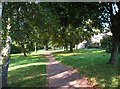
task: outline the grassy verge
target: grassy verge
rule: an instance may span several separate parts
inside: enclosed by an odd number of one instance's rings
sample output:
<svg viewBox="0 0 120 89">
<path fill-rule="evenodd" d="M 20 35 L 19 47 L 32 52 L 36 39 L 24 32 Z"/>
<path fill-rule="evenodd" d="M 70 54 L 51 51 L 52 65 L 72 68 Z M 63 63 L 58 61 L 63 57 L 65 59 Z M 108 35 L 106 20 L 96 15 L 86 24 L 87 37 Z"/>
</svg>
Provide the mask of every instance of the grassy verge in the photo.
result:
<svg viewBox="0 0 120 89">
<path fill-rule="evenodd" d="M 40 55 L 29 55 L 28 57 L 24 57 L 22 54 L 13 54 L 12 53 L 9 67 L 8 78 L 8 85 L 11 87 L 45 87 L 47 82 L 46 81 L 46 59 Z"/>
<path fill-rule="evenodd" d="M 68 65 L 72 66 L 77 69 L 78 69 L 79 73 L 84 76 L 86 76 L 90 79 L 93 80 L 96 85 L 102 87 L 117 87 L 118 85 L 118 79 L 120 79 L 120 76 L 118 74 L 118 64 L 114 65 L 110 65 L 106 64 L 109 59 L 110 55 L 110 54 L 105 52 L 104 50 L 96 49 L 81 49 L 77 50 L 73 50 L 75 51 L 72 53 L 61 52 L 59 53 L 54 53 L 54 54 L 56 58 L 56 60 L 60 61 Z M 118 59 L 120 59 L 120 54 L 119 57 Z"/>
</svg>

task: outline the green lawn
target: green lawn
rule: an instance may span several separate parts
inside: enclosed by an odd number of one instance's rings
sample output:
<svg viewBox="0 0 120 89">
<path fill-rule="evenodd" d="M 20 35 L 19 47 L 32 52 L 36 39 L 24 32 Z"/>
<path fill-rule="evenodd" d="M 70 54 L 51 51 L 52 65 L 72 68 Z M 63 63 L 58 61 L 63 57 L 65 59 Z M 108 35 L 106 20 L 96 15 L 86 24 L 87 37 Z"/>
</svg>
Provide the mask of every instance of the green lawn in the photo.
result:
<svg viewBox="0 0 120 89">
<path fill-rule="evenodd" d="M 104 50 L 96 49 L 80 49 L 78 50 L 74 50 L 74 52 L 72 53 L 61 52 L 55 53 L 54 54 L 56 58 L 56 60 L 63 62 L 65 64 L 72 66 L 77 69 L 82 76 L 85 76 L 92 80 L 93 80 L 96 85 L 96 86 L 105 87 L 117 87 L 118 85 L 118 77 L 120 80 L 120 76 L 118 76 L 118 64 L 114 65 L 110 65 L 106 64 L 110 56 L 110 54 L 105 52 Z M 119 57 L 118 59 L 120 59 L 120 54 Z"/>
<path fill-rule="evenodd" d="M 25 57 L 21 54 L 12 54 L 11 57 L 9 69 L 8 76 L 8 85 L 11 87 L 45 87 L 47 83 L 46 78 L 46 58 L 45 58 L 40 55 L 30 55 L 27 57 Z"/>
</svg>

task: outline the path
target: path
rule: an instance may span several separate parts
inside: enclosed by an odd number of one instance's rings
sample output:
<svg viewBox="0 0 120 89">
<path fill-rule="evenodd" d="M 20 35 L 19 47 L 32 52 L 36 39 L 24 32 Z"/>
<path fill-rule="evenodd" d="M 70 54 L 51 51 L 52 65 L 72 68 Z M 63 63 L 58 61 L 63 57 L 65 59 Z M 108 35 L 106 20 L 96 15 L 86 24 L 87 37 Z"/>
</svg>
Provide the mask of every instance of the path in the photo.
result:
<svg viewBox="0 0 120 89">
<path fill-rule="evenodd" d="M 51 87 L 49 88 L 53 89 L 53 87 L 56 89 L 62 89 L 60 88 L 64 89 L 65 87 L 75 89 L 75 88 L 84 87 L 91 87 L 91 85 L 89 81 L 88 83 L 88 79 L 84 77 L 80 77 L 79 73 L 77 72 L 78 71 L 69 66 L 63 64 L 55 60 L 55 59 L 51 53 L 47 53 L 49 54 L 44 54 L 45 57 L 49 59 L 48 62 L 47 67 L 46 65 L 46 70 L 48 75 L 47 77 L 48 83 L 48 87 Z"/>
</svg>

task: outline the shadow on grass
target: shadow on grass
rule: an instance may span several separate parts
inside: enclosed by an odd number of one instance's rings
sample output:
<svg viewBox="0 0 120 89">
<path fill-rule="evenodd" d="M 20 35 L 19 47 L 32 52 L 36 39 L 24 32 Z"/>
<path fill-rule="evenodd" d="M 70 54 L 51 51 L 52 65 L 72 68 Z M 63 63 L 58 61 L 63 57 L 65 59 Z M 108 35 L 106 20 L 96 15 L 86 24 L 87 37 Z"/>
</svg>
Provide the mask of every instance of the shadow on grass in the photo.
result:
<svg viewBox="0 0 120 89">
<path fill-rule="evenodd" d="M 8 75 L 8 83 L 9 87 L 45 87 L 46 85 L 46 60 L 48 59 L 41 57 L 43 56 L 37 55 L 31 55 L 27 57 L 25 57 L 22 55 L 13 55 L 11 58 L 11 59 Z"/>
<path fill-rule="evenodd" d="M 45 80 L 46 76 L 45 69 L 45 65 L 40 65 L 38 66 L 31 66 L 23 68 L 17 69 L 19 70 L 10 71 L 9 74 L 8 79 L 10 88 L 11 87 L 41 87 L 45 86 L 46 82 Z M 37 70 L 38 69 L 40 70 Z"/>
<path fill-rule="evenodd" d="M 30 55 L 26 57 L 23 56 L 25 55 L 11 55 L 11 61 L 10 59 L 11 63 L 10 61 L 10 67 L 17 66 L 17 65 L 26 64 L 40 62 L 41 60 L 41 62 L 45 60 L 46 59 L 41 56 L 43 55 Z"/>
<path fill-rule="evenodd" d="M 89 79 L 93 80 L 96 84 L 96 86 L 107 87 L 117 87 L 118 85 L 118 64 L 114 65 L 110 65 L 106 64 L 109 59 L 110 55 L 111 54 L 106 53 L 102 50 L 96 49 L 81 49 L 79 50 L 75 50 L 73 54 L 73 56 L 72 54 L 67 56 L 64 56 L 67 54 L 61 53 L 55 53 L 56 57 L 57 60 L 62 62 L 68 65 L 72 66 L 78 70 L 81 75 L 89 77 Z M 75 53 L 80 53 L 78 54 L 74 54 Z M 120 55 L 119 58 L 117 59 L 120 59 Z"/>
</svg>

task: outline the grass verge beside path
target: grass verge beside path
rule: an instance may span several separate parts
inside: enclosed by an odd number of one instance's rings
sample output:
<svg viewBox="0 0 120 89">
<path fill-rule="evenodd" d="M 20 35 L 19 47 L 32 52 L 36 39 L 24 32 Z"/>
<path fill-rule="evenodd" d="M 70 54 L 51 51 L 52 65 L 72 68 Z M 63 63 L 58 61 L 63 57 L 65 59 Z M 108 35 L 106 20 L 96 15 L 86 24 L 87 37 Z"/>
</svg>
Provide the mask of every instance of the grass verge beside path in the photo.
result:
<svg viewBox="0 0 120 89">
<path fill-rule="evenodd" d="M 96 86 L 105 87 L 117 87 L 118 85 L 118 78 L 120 81 L 120 76 L 118 74 L 118 64 L 114 65 L 110 65 L 106 64 L 109 59 L 110 55 L 110 54 L 105 52 L 104 50 L 96 49 L 80 49 L 78 50 L 74 50 L 74 52 L 72 53 L 68 53 L 64 52 L 54 53 L 54 54 L 56 58 L 56 60 L 57 60 L 66 64 L 72 66 L 78 70 L 80 74 L 86 76 L 93 81 L 94 81 L 94 82 Z M 118 58 L 120 61 L 120 55 L 119 53 L 119 58 Z"/>
<path fill-rule="evenodd" d="M 8 76 L 8 83 L 9 87 L 45 87 L 47 83 L 46 80 L 46 60 L 48 60 L 40 55 L 30 55 L 27 57 L 25 57 L 21 54 L 13 54 L 12 53 L 9 67 Z"/>
</svg>

